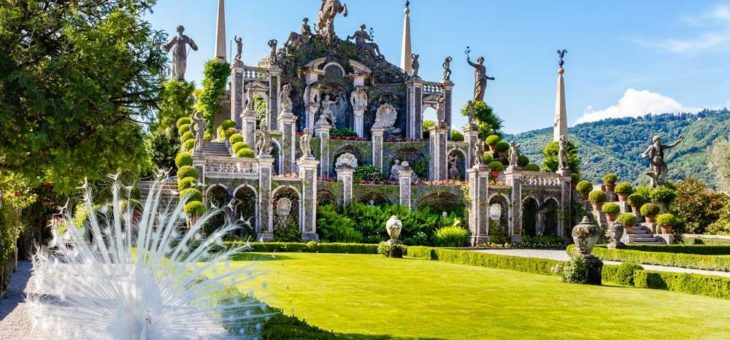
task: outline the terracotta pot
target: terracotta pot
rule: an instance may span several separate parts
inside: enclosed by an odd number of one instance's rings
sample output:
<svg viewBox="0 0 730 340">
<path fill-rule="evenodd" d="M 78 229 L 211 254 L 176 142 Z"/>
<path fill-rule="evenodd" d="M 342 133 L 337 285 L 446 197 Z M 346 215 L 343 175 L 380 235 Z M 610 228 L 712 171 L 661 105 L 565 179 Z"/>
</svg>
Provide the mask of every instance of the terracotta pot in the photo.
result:
<svg viewBox="0 0 730 340">
<path fill-rule="evenodd" d="M 660 227 L 662 234 L 672 234 L 672 226 L 660 226 Z"/>
<path fill-rule="evenodd" d="M 624 230 L 626 234 L 633 234 L 633 226 L 625 226 L 624 229 L 626 230 Z"/>
<path fill-rule="evenodd" d="M 602 202 L 592 202 L 592 204 L 594 211 L 601 211 L 602 207 L 604 203 Z"/>
<path fill-rule="evenodd" d="M 617 214 L 606 214 L 606 215 L 608 222 L 615 222 L 617 218 Z"/>
<path fill-rule="evenodd" d="M 620 202 L 625 202 L 628 196 L 627 194 L 617 194 L 618 198 Z"/>
<path fill-rule="evenodd" d="M 604 185 L 606 192 L 613 192 L 615 187 L 615 183 L 604 183 Z"/>
<path fill-rule="evenodd" d="M 645 222 L 648 223 L 656 223 L 656 215 L 649 215 L 645 216 Z"/>
<path fill-rule="evenodd" d="M 492 170 L 490 173 L 490 176 L 495 179 L 499 177 L 501 173 L 501 171 L 496 171 Z"/>
</svg>

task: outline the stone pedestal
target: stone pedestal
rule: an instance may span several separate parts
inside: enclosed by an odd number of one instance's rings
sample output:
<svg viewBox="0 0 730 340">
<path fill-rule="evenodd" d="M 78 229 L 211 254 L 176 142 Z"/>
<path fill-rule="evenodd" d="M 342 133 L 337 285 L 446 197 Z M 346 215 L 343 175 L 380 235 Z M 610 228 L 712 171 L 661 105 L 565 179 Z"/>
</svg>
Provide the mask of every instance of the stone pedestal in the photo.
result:
<svg viewBox="0 0 730 340">
<path fill-rule="evenodd" d="M 278 130 L 278 124 L 279 102 L 279 97 L 280 79 L 281 69 L 275 65 L 271 65 L 269 68 L 269 101 L 267 107 L 267 124 L 270 130 Z"/>
<path fill-rule="evenodd" d="M 266 241 L 273 240 L 273 217 L 271 207 L 271 188 L 274 158 L 270 156 L 262 156 L 257 158 L 259 170 L 258 211 L 259 215 L 257 221 L 256 230 L 259 239 Z"/>
<path fill-rule="evenodd" d="M 489 227 L 488 204 L 489 200 L 488 195 L 489 175 L 490 169 L 484 165 L 479 165 L 466 170 L 469 174 L 469 196 L 470 200 L 469 219 L 469 226 L 471 233 L 471 245 L 476 246 L 481 243 L 485 243 L 489 241 L 488 231 Z"/>
<path fill-rule="evenodd" d="M 303 241 L 315 241 L 319 239 L 316 230 L 317 191 L 317 168 L 319 164 L 318 160 L 311 156 L 307 156 L 300 159 L 297 163 L 299 170 L 299 178 L 302 179 L 302 210 L 300 218 L 300 229 Z"/>
<path fill-rule="evenodd" d="M 414 77 L 406 82 L 407 90 L 407 94 L 406 99 L 407 103 L 406 110 L 406 138 L 413 139 L 422 139 L 422 115 L 423 109 L 422 105 L 423 91 L 423 82 L 420 77 Z"/>
<path fill-rule="evenodd" d="M 364 119 L 365 109 L 361 108 L 354 110 L 354 115 L 353 128 L 355 132 L 359 138 L 363 138 L 365 137 L 364 132 Z"/>
<path fill-rule="evenodd" d="M 343 167 L 336 169 L 337 175 L 337 181 L 343 183 L 343 198 L 342 205 L 345 207 L 349 206 L 352 202 L 353 190 L 353 169 L 344 165 Z"/>
<path fill-rule="evenodd" d="M 429 128 L 430 149 L 429 150 L 430 155 L 429 164 L 429 174 L 430 180 L 444 180 L 448 179 L 448 172 L 447 141 L 449 129 L 443 126 L 437 126 L 439 125 Z"/>
<path fill-rule="evenodd" d="M 399 204 L 406 207 L 410 210 L 411 208 L 411 186 L 412 176 L 413 170 L 409 167 L 402 167 L 398 174 L 399 186 Z"/>
<path fill-rule="evenodd" d="M 445 121 L 448 128 L 450 130 L 452 126 L 453 122 L 453 117 L 452 119 L 453 111 L 453 99 L 452 101 L 454 83 L 448 80 L 444 80 L 446 81 L 442 81 L 442 90 L 444 94 L 445 100 L 444 104 L 445 106 Z M 450 134 L 448 134 L 448 138 L 451 139 Z"/>
<path fill-rule="evenodd" d="M 283 112 L 278 116 L 278 125 L 282 135 L 282 144 L 280 152 L 282 172 L 283 174 L 287 174 L 295 172 L 295 160 L 296 146 L 295 137 L 296 139 L 295 124 L 297 118 L 293 113 Z"/>
<path fill-rule="evenodd" d="M 319 138 L 320 142 L 320 168 L 321 176 L 325 178 L 329 178 L 330 174 L 329 145 L 331 124 L 330 126 L 327 122 L 323 122 L 315 127 L 315 136 Z"/>
<path fill-rule="evenodd" d="M 382 174 L 384 170 L 383 165 L 383 153 L 384 133 L 384 129 L 380 128 L 371 128 L 372 144 L 372 161 L 373 165 L 379 168 Z"/>
<path fill-rule="evenodd" d="M 556 174 L 560 175 L 560 191 L 561 189 L 560 204 L 558 218 L 558 228 L 557 232 L 558 236 L 564 237 L 568 236 L 566 230 L 571 227 L 572 199 L 572 178 L 570 170 L 558 170 Z"/>
<path fill-rule="evenodd" d="M 231 67 L 231 100 L 230 119 L 236 123 L 236 128 L 242 129 L 242 114 L 244 110 L 245 101 L 243 73 L 244 71 L 244 64 L 240 61 L 236 61 Z"/>
<path fill-rule="evenodd" d="M 242 115 L 241 119 L 242 125 L 242 133 L 244 138 L 244 142 L 252 149 L 254 149 L 255 145 L 256 118 L 256 112 L 252 110 L 246 110 Z"/>
<path fill-rule="evenodd" d="M 586 267 L 586 280 L 585 284 L 598 285 L 602 285 L 602 272 L 603 262 L 599 258 L 592 255 L 579 255 L 579 257 L 584 263 Z"/>
<path fill-rule="evenodd" d="M 508 232 L 513 242 L 522 242 L 523 237 L 522 232 L 522 184 L 521 173 L 512 169 L 505 170 L 505 178 L 506 184 L 512 188 L 510 199 L 511 214 L 508 221 Z"/>
</svg>

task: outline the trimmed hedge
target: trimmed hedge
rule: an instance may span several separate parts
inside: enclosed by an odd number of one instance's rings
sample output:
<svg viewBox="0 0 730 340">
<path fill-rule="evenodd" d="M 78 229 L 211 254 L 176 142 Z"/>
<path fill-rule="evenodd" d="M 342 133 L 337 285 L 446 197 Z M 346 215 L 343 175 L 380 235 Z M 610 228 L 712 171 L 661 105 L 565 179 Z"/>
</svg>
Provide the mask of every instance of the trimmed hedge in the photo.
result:
<svg viewBox="0 0 730 340">
<path fill-rule="evenodd" d="M 638 224 L 638 219 L 636 215 L 632 213 L 623 213 L 618 216 L 617 221 L 625 226 L 630 226 L 632 227 Z"/>
<path fill-rule="evenodd" d="M 730 299 L 730 278 L 724 277 L 694 274 L 640 270 L 635 272 L 634 279 L 635 287 L 642 288 L 663 289 L 678 292 L 712 297 L 726 299 Z"/>
<path fill-rule="evenodd" d="M 621 209 L 618 203 L 613 202 L 609 202 L 609 203 L 604 204 L 602 208 L 602 212 L 608 214 L 619 214 L 621 210 Z"/>
<path fill-rule="evenodd" d="M 243 149 L 239 149 L 236 153 L 236 157 L 243 158 L 254 158 L 255 156 L 255 154 L 253 150 L 249 148 L 241 148 Z"/>
<path fill-rule="evenodd" d="M 192 158 L 190 154 L 185 152 L 182 152 L 178 153 L 175 159 L 175 163 L 178 168 L 182 167 L 183 166 L 192 166 L 193 162 Z"/>
<path fill-rule="evenodd" d="M 508 142 L 504 141 L 499 141 L 495 146 L 495 150 L 498 152 L 506 152 L 510 149 L 510 145 Z"/>
<path fill-rule="evenodd" d="M 197 201 L 202 201 L 203 196 L 199 189 L 193 188 L 188 188 L 180 191 L 179 194 L 180 198 L 183 199 L 188 198 L 189 203 L 190 202 Z"/>
<path fill-rule="evenodd" d="M 636 193 L 635 193 L 628 196 L 627 201 L 629 205 L 639 207 L 640 207 L 647 202 L 644 196 L 640 194 Z"/>
<path fill-rule="evenodd" d="M 659 265 L 686 268 L 722 271 L 730 271 L 730 257 L 714 256 L 691 254 L 660 252 L 656 252 L 622 249 L 610 249 L 602 247 L 595 247 L 591 253 L 603 260 Z M 574 245 L 570 245 L 566 250 L 570 253 L 572 252 Z"/>
<path fill-rule="evenodd" d="M 378 244 L 340 243 L 324 243 L 310 242 L 306 243 L 290 242 L 249 242 L 253 252 L 294 252 L 317 253 L 338 253 L 361 254 L 377 254 Z M 243 246 L 247 242 L 239 241 L 227 241 L 223 243 L 229 247 Z"/>
<path fill-rule="evenodd" d="M 540 170 L 540 169 L 539 165 L 531 163 L 524 167 L 524 171 L 539 172 Z"/>
<path fill-rule="evenodd" d="M 656 204 L 652 203 L 646 203 L 641 206 L 640 211 L 642 216 L 654 216 L 660 213 L 660 209 Z"/>
<path fill-rule="evenodd" d="M 232 145 L 237 144 L 235 143 L 243 142 L 244 140 L 243 136 L 240 134 L 233 134 L 229 139 L 229 143 Z"/>
<path fill-rule="evenodd" d="M 176 122 L 176 127 L 180 127 L 183 125 L 188 125 L 192 124 L 192 119 L 189 117 L 181 117 L 183 118 L 179 118 Z"/>
<path fill-rule="evenodd" d="M 492 171 L 502 171 L 505 169 L 504 164 L 503 164 L 499 161 L 493 161 L 489 163 L 488 166 Z"/>
<path fill-rule="evenodd" d="M 490 135 L 485 139 L 485 143 L 488 145 L 493 146 L 500 142 L 501 141 L 501 137 L 497 135 Z"/>
<path fill-rule="evenodd" d="M 630 244 L 626 245 L 626 249 L 640 251 L 675 253 L 692 254 L 703 255 L 730 255 L 730 246 L 698 245 L 685 245 L 681 244 L 663 245 Z"/>
<path fill-rule="evenodd" d="M 592 190 L 593 189 L 593 185 L 590 181 L 584 180 L 579 181 L 576 186 L 576 191 L 584 195 L 585 195 L 589 194 Z"/>
<path fill-rule="evenodd" d="M 620 284 L 626 286 L 634 286 L 635 275 L 636 271 L 644 270 L 642 269 L 644 268 L 637 264 L 629 263 L 623 263 L 619 265 L 608 265 L 604 264 L 602 268 L 602 282 L 610 282 Z"/>
<path fill-rule="evenodd" d="M 613 184 L 618 180 L 618 176 L 616 174 L 610 173 L 608 174 L 606 174 L 603 178 L 604 183 L 609 184 Z"/>
<path fill-rule="evenodd" d="M 411 257 L 431 259 L 452 263 L 479 266 L 491 268 L 513 270 L 523 272 L 534 273 L 548 275 L 555 275 L 554 270 L 565 262 L 554 260 L 522 257 L 483 253 L 467 250 L 458 250 L 416 246 L 412 246 L 407 248 L 407 255 Z"/>
<path fill-rule="evenodd" d="M 177 174 L 178 179 L 189 177 L 192 177 L 197 178 L 198 172 L 197 174 L 197 169 L 191 166 L 183 166 L 178 169 Z"/>
<path fill-rule="evenodd" d="M 593 203 L 602 203 L 606 202 L 607 198 L 607 197 L 606 193 L 600 190 L 595 190 L 590 192 L 589 197 L 589 201 Z"/>
<path fill-rule="evenodd" d="M 616 186 L 614 190 L 615 193 L 620 194 L 624 194 L 628 195 L 632 193 L 633 189 L 630 183 L 628 182 L 621 182 L 616 185 Z"/>
<path fill-rule="evenodd" d="M 185 177 L 187 178 L 182 178 L 178 180 L 178 190 L 183 190 L 196 187 L 197 185 L 197 179 L 193 177 Z"/>
</svg>

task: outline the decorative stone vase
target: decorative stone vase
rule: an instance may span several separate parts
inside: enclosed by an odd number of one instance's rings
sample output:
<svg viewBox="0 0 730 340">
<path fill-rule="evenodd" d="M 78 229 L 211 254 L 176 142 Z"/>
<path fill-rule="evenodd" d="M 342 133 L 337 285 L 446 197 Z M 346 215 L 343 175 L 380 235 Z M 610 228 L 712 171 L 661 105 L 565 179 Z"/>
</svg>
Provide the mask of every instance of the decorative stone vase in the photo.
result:
<svg viewBox="0 0 730 340">
<path fill-rule="evenodd" d="M 604 183 L 605 191 L 608 192 L 614 192 L 615 187 L 615 183 Z"/>
<path fill-rule="evenodd" d="M 621 202 L 625 202 L 627 199 L 628 195 L 624 193 L 620 193 L 622 194 L 617 194 L 618 198 L 619 201 Z"/>
<path fill-rule="evenodd" d="M 611 223 L 615 222 L 617 218 L 617 214 L 609 213 L 607 214 L 606 215 L 607 219 L 609 223 Z"/>
<path fill-rule="evenodd" d="M 645 217 L 645 221 L 646 223 L 650 223 L 652 224 L 656 223 L 656 215 L 646 215 Z"/>
<path fill-rule="evenodd" d="M 573 227 L 571 235 L 572 235 L 577 251 L 582 255 L 590 255 L 593 248 L 601 234 L 600 228 L 596 224 L 592 223 L 588 216 L 584 216 L 580 224 Z"/>
<path fill-rule="evenodd" d="M 398 240 L 400 234 L 402 230 L 402 223 L 399 218 L 395 215 L 392 215 L 390 219 L 386 222 L 386 230 L 390 238 L 390 240 Z"/>
<path fill-rule="evenodd" d="M 662 234 L 666 235 L 668 234 L 672 234 L 673 227 L 671 226 L 660 226 L 661 232 Z"/>
<path fill-rule="evenodd" d="M 606 246 L 613 249 L 618 248 L 625 248 L 626 246 L 620 241 L 623 236 L 624 232 L 624 226 L 620 223 L 612 223 L 609 228 L 610 243 Z"/>
<path fill-rule="evenodd" d="M 593 207 L 594 211 L 601 212 L 604 202 L 591 202 L 591 203 Z"/>
</svg>

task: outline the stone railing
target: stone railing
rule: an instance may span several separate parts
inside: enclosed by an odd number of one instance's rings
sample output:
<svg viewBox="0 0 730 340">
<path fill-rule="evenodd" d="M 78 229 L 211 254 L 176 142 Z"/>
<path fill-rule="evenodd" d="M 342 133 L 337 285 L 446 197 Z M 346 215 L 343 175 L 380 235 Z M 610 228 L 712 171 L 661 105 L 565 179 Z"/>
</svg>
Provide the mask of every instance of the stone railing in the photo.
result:
<svg viewBox="0 0 730 340">
<path fill-rule="evenodd" d="M 522 179 L 522 183 L 524 186 L 547 187 L 560 187 L 561 183 L 560 176 L 556 174 L 551 173 L 531 172 L 523 172 Z"/>
<path fill-rule="evenodd" d="M 423 93 L 424 95 L 437 94 L 441 93 L 441 84 L 437 82 L 424 82 L 423 87 Z"/>
<path fill-rule="evenodd" d="M 205 172 L 206 177 L 229 178 L 234 178 L 250 176 L 254 176 L 258 174 L 258 167 L 255 159 L 251 158 L 221 157 L 214 157 L 216 158 L 206 157 Z"/>
<path fill-rule="evenodd" d="M 245 81 L 269 81 L 269 74 L 267 68 L 251 67 L 245 67 L 243 71 L 243 77 Z"/>
</svg>

